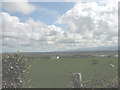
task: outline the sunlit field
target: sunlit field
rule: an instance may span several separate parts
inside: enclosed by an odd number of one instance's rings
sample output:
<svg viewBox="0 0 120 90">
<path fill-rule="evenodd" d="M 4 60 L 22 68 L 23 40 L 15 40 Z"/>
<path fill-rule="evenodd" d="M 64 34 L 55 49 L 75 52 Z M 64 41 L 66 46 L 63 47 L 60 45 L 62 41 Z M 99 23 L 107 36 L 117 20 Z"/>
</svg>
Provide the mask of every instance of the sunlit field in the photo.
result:
<svg viewBox="0 0 120 90">
<path fill-rule="evenodd" d="M 78 57 L 79 53 L 78 52 L 76 57 L 76 53 L 66 54 L 68 53 L 54 54 L 49 53 L 47 54 L 33 54 L 33 57 L 29 57 L 32 55 L 28 54 L 23 54 L 29 58 L 29 62 L 27 62 L 27 64 L 32 66 L 31 67 L 29 70 L 29 73 L 27 77 L 27 79 L 31 79 L 29 81 L 29 83 L 26 83 L 25 87 L 40 88 L 66 88 L 71 82 L 71 80 L 70 75 L 76 73 L 81 73 L 82 75 L 82 80 L 85 81 L 92 80 L 90 79 L 94 78 L 95 74 L 98 73 L 102 72 L 106 77 L 106 78 L 111 79 L 115 79 L 113 78 L 117 77 L 118 63 L 118 58 L 116 57 L 89 57 L 88 54 L 90 55 L 90 53 L 84 54 L 86 53 L 81 54 L 87 56 L 85 57 Z M 59 59 L 58 59 L 53 56 L 55 55 L 59 55 Z M 108 52 L 109 55 L 113 54 L 114 56 L 115 52 L 112 53 Z M 102 52 L 98 54 L 101 55 L 105 53 Z M 98 63 L 93 63 L 93 61 L 94 60 Z M 111 64 L 115 66 L 116 67 L 111 67 Z M 53 57 L 55 58 L 51 58 L 52 57 Z M 95 53 L 94 54 L 91 55 L 94 55 Z M 96 53 L 97 54 L 99 53 Z"/>
</svg>

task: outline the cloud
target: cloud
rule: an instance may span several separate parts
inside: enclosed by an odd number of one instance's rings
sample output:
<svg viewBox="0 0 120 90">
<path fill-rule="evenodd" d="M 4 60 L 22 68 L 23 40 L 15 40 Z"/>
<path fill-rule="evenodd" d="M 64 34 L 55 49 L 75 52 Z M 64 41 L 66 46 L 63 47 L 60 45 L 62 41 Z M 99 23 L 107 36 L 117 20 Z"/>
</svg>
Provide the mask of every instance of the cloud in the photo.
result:
<svg viewBox="0 0 120 90">
<path fill-rule="evenodd" d="M 29 18 L 24 24 L 22 21 L 21 23 L 19 18 L 15 16 L 11 16 L 10 14 L 4 12 L 0 13 L 1 17 L 2 15 L 3 21 L 3 29 L 2 36 L 3 34 L 2 38 L 4 51 L 7 48 L 21 48 L 25 49 L 28 48 L 32 48 L 33 51 L 36 47 L 36 49 L 41 50 L 42 46 L 43 47 L 51 49 L 49 47 L 53 45 L 54 46 L 53 44 L 58 40 L 63 37 L 63 33 L 64 33 L 60 27 L 56 27 L 55 25 L 47 25 L 44 23 L 40 21 L 34 21 L 33 19 Z M 2 23 L 1 21 L 0 26 Z"/>
<path fill-rule="evenodd" d="M 20 13 L 25 14 L 29 14 L 33 12 L 36 8 L 36 7 L 32 5 L 29 3 L 28 4 L 28 0 L 24 0 L 24 3 L 23 1 L 19 2 L 17 2 L 18 0 L 14 2 L 2 2 L 2 8 L 6 10 L 11 13 L 19 12 Z"/>
<path fill-rule="evenodd" d="M 56 21 L 56 23 L 60 24 L 64 24 L 64 23 L 68 25 L 67 29 L 64 30 L 60 27 L 53 25 L 48 25 L 40 21 L 36 21 L 31 18 L 30 18 L 24 22 L 21 22 L 20 18 L 16 17 L 4 12 L 0 13 L 0 14 L 3 18 L 3 33 L 2 31 L 3 39 L 2 37 L 3 49 L 5 51 L 15 51 L 19 49 L 22 51 L 39 51 L 43 52 L 48 51 L 65 50 L 69 49 L 86 48 L 91 48 L 104 46 L 117 46 L 118 42 L 118 25 L 117 20 L 118 22 L 117 13 L 117 3 L 110 0 L 111 1 L 110 3 L 109 0 L 105 2 L 98 2 L 100 3 L 95 2 L 83 3 L 76 3 L 74 7 L 73 8 L 69 10 Z M 0 22 L 1 26 L 2 22 Z"/>
<path fill-rule="evenodd" d="M 104 0 L 104 2 L 98 2 L 80 3 L 76 3 L 76 4 L 73 8 L 69 10 L 56 21 L 56 23 L 61 24 L 67 24 L 69 25 L 67 29 L 66 28 L 66 32 L 72 35 L 73 33 L 74 35 L 74 40 L 78 43 L 75 45 L 83 43 L 83 45 L 92 46 L 109 45 L 116 45 L 117 47 L 118 33 L 118 25 L 117 20 L 118 22 L 117 13 L 118 15 L 117 8 L 117 2 L 112 2 L 115 0 Z"/>
</svg>

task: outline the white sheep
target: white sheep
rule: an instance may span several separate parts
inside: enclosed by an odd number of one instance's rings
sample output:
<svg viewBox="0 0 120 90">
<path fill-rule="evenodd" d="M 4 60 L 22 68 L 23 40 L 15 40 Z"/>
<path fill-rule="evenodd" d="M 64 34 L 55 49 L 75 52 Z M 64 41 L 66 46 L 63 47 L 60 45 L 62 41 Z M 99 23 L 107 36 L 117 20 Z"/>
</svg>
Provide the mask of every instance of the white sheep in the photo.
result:
<svg viewBox="0 0 120 90">
<path fill-rule="evenodd" d="M 57 56 L 56 58 L 59 59 L 61 57 Z"/>
<path fill-rule="evenodd" d="M 109 64 L 111 65 L 109 66 L 114 68 L 115 66 L 113 64 Z"/>
</svg>

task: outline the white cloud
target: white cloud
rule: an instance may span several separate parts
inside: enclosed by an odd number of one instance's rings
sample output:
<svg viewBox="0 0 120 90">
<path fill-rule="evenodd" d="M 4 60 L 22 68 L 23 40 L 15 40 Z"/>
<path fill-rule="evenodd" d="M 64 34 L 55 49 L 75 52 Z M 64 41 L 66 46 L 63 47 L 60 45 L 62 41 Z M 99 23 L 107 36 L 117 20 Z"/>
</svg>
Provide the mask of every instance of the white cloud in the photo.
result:
<svg viewBox="0 0 120 90">
<path fill-rule="evenodd" d="M 69 25 L 66 31 L 70 34 L 74 34 L 74 40 L 76 40 L 79 44 L 83 43 L 84 45 L 91 46 L 109 45 L 116 45 L 117 47 L 118 27 L 118 21 L 117 14 L 118 16 L 117 7 L 117 0 L 116 2 L 112 2 L 115 0 L 104 0 L 104 2 L 99 2 L 80 3 L 76 3 L 76 4 L 73 8 L 69 10 L 56 21 L 56 23 L 62 24 L 67 23 Z M 102 3 L 102 5 L 100 4 Z"/>
<path fill-rule="evenodd" d="M 21 22 L 19 18 L 15 16 L 11 16 L 10 14 L 4 12 L 0 14 L 3 15 L 3 50 L 9 50 L 9 51 L 13 50 L 15 51 L 19 49 L 22 51 L 48 51 L 63 50 L 70 49 L 95 47 L 104 46 L 117 46 L 118 42 L 118 25 L 117 20 L 118 22 L 117 13 L 117 3 L 115 2 L 111 2 L 108 0 L 109 1 L 96 3 L 97 2 L 81 3 L 76 3 L 76 4 L 73 8 L 69 10 L 55 22 L 61 24 L 66 23 L 69 25 L 66 30 L 62 30 L 62 28 L 54 25 L 48 25 L 40 21 L 35 21 L 31 18 L 24 22 L 25 23 Z M 2 24 L 0 21 L 0 25 Z"/>
<path fill-rule="evenodd" d="M 36 7 L 32 5 L 29 3 L 28 4 L 28 0 L 24 0 L 20 2 L 17 2 L 18 0 L 14 2 L 2 2 L 2 7 L 11 13 L 17 12 L 25 14 L 29 14 L 35 10 L 36 8 Z M 23 3 L 23 1 L 24 1 L 24 2 Z"/>
<path fill-rule="evenodd" d="M 21 23 L 19 18 L 15 16 L 11 16 L 10 14 L 3 12 L 4 13 L 0 13 L 2 15 L 3 21 L 3 33 L 2 31 L 3 39 L 2 37 L 3 41 L 3 50 L 7 49 L 8 48 L 13 48 L 14 50 L 14 48 L 18 49 L 18 48 L 22 49 L 22 48 L 26 50 L 26 48 L 31 48 L 31 50 L 35 50 L 35 47 L 37 50 L 41 50 L 43 47 L 46 48 L 53 47 L 56 45 L 52 45 L 58 40 L 63 37 L 63 33 L 64 33 L 60 27 L 56 27 L 55 25 L 51 25 L 49 26 L 45 24 L 40 21 L 35 21 L 32 19 L 31 18 L 26 21 L 24 24 L 22 21 Z M 2 24 L 1 22 L 0 25 Z"/>
</svg>

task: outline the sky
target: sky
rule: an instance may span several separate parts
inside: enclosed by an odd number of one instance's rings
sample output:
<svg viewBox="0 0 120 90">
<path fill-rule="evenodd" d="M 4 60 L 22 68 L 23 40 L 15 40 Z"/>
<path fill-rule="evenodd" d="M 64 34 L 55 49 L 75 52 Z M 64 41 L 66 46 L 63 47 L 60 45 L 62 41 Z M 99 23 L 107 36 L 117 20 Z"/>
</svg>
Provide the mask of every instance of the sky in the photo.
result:
<svg viewBox="0 0 120 90">
<path fill-rule="evenodd" d="M 82 49 L 98 47 L 113 47 L 113 46 L 117 47 L 118 43 L 118 1 L 116 0 L 91 0 L 91 2 L 87 0 L 81 0 L 78 2 L 29 2 L 28 0 L 24 0 L 24 2 L 2 2 L 2 10 L 0 13 L 0 18 L 2 18 L 2 21 L 0 21 L 0 27 L 2 27 L 2 51 L 5 52 L 17 52 L 15 51 L 19 50 L 22 52 L 43 52 L 60 51 L 76 49 Z"/>
</svg>

